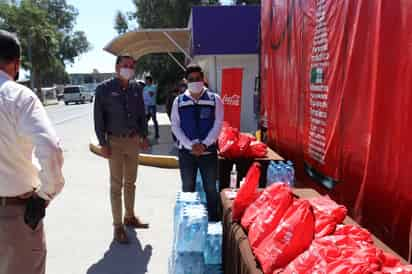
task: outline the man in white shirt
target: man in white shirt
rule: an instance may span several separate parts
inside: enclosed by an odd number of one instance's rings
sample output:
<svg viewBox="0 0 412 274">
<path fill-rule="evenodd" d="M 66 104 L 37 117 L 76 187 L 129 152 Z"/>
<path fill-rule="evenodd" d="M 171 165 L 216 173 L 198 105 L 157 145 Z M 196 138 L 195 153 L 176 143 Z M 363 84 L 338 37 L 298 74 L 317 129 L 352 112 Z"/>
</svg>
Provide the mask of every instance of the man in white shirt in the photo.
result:
<svg viewBox="0 0 412 274">
<path fill-rule="evenodd" d="M 34 93 L 29 89 L 15 82 L 18 78 L 20 63 L 21 48 L 17 37 L 10 33 L 0 30 L 0 274 L 45 274 L 46 249 L 43 226 L 41 220 L 36 227 L 29 227 L 24 219 L 25 212 L 28 199 L 35 199 L 46 205 L 63 189 L 64 179 L 62 175 L 63 155 L 55 132 L 42 105 Z M 41 168 L 40 172 L 33 164 L 33 150 Z"/>
<path fill-rule="evenodd" d="M 204 77 L 202 69 L 198 66 L 192 65 L 187 68 L 186 75 L 188 83 L 188 89 L 176 98 L 173 104 L 172 111 L 172 130 L 177 140 L 179 151 L 179 161 L 182 183 L 182 190 L 185 192 L 194 192 L 197 170 L 199 169 L 206 194 L 207 204 L 210 221 L 218 221 L 217 210 L 218 196 L 216 187 L 217 175 L 217 147 L 216 142 L 222 127 L 223 117 L 224 113 L 222 101 L 218 95 L 212 92 L 204 86 Z"/>
</svg>

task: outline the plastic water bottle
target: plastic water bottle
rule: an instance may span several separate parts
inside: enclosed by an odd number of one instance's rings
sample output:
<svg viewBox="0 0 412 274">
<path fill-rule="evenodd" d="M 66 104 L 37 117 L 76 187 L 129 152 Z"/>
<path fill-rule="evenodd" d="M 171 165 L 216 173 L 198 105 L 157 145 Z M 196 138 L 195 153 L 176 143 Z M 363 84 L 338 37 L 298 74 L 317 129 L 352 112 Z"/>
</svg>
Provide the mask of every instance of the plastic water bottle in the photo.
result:
<svg viewBox="0 0 412 274">
<path fill-rule="evenodd" d="M 287 164 L 288 176 L 289 182 L 289 186 L 293 187 L 295 184 L 295 170 L 293 164 L 293 162 L 292 161 L 288 161 Z"/>
<path fill-rule="evenodd" d="M 288 183 L 289 178 L 288 180 L 287 166 L 286 163 L 282 161 L 281 163 L 280 161 L 280 166 L 281 170 L 280 175 L 280 179 L 279 181 L 289 184 Z"/>
<path fill-rule="evenodd" d="M 273 182 L 278 183 L 276 182 L 281 182 L 283 178 L 281 177 L 283 177 L 282 174 L 282 168 L 280 164 L 276 164 L 275 169 L 275 181 Z"/>
<path fill-rule="evenodd" d="M 206 204 L 207 202 L 206 198 L 206 194 L 204 190 L 202 178 L 200 172 L 200 171 L 197 172 L 196 181 L 196 185 L 195 189 L 197 193 L 199 193 L 201 203 Z"/>
<path fill-rule="evenodd" d="M 236 168 L 236 164 L 233 164 L 232 170 L 230 174 L 230 187 L 232 191 L 233 192 L 237 187 L 237 179 L 238 173 Z"/>
<path fill-rule="evenodd" d="M 277 181 L 277 174 L 276 176 L 277 168 L 276 169 L 277 164 L 273 161 L 270 161 L 270 163 L 267 170 L 267 186 L 269 186 Z"/>
</svg>

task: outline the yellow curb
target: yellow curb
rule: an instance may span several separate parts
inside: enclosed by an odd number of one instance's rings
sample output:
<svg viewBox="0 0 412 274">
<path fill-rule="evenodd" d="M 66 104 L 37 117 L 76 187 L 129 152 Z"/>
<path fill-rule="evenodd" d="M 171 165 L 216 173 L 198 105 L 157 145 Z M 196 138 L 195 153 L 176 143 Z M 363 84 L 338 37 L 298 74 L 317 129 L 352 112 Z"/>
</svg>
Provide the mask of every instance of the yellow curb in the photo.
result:
<svg viewBox="0 0 412 274">
<path fill-rule="evenodd" d="M 148 166 L 163 168 L 175 169 L 179 168 L 179 165 L 178 158 L 174 156 L 159 155 L 145 154 L 142 153 L 138 156 L 139 160 L 139 164 L 143 165 Z M 90 151 L 95 154 L 101 157 L 103 157 L 101 153 L 101 148 L 98 146 L 91 143 L 90 142 L 89 147 Z"/>
</svg>

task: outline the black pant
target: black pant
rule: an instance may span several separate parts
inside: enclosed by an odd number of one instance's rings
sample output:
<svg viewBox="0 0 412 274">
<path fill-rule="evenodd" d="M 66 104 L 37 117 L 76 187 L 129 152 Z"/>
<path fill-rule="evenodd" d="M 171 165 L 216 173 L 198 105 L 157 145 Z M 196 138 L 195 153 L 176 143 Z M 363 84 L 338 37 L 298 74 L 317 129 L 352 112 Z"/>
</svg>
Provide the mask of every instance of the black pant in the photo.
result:
<svg viewBox="0 0 412 274">
<path fill-rule="evenodd" d="M 216 152 L 198 157 L 192 154 L 190 151 L 182 149 L 183 150 L 179 150 L 179 161 L 182 183 L 182 188 L 183 192 L 195 192 L 195 188 L 197 171 L 199 168 L 202 179 L 203 187 L 205 190 L 206 195 L 208 212 L 210 221 L 218 221 L 218 215 L 217 211 L 218 203 L 218 195 L 216 186 L 217 176 L 217 152 Z"/>
</svg>

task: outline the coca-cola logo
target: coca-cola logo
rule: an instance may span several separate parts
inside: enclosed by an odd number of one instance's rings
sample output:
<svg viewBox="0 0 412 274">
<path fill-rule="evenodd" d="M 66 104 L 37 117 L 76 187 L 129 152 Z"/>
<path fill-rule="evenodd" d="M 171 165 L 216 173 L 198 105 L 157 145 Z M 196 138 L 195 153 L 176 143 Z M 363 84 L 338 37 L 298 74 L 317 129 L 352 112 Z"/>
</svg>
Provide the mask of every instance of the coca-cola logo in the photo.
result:
<svg viewBox="0 0 412 274">
<path fill-rule="evenodd" d="M 231 95 L 233 96 L 224 95 L 223 100 L 222 98 L 224 105 L 236 106 L 240 106 L 241 102 L 240 101 L 240 96 L 238 95 Z"/>
</svg>

